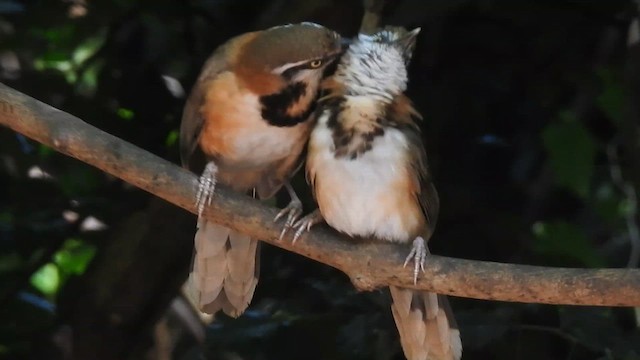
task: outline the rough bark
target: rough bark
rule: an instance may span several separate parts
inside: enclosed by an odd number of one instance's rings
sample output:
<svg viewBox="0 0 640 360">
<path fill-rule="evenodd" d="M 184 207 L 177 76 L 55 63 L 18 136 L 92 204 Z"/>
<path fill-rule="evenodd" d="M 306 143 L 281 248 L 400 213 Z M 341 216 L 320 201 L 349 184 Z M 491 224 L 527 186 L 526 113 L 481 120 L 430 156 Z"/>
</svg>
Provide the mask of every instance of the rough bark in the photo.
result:
<svg viewBox="0 0 640 360">
<path fill-rule="evenodd" d="M 326 227 L 320 226 L 301 238 L 294 247 L 289 240 L 277 241 L 281 225 L 272 221 L 278 210 L 220 187 L 216 192 L 211 206 L 205 215 L 210 220 L 248 234 L 274 245 L 310 258 L 345 272 L 359 289 L 367 290 L 390 285 L 431 291 L 449 295 L 481 299 L 535 303 L 616 306 L 640 306 L 640 269 L 586 269 L 552 268 L 447 258 L 433 255 L 428 258 L 424 274 L 413 284 L 411 269 L 401 266 L 407 249 L 399 245 L 354 241 Z M 191 212 L 195 212 L 194 200 L 198 179 L 194 174 L 91 126 L 77 118 L 0 84 L 0 123 L 56 150 L 85 162 Z"/>
</svg>

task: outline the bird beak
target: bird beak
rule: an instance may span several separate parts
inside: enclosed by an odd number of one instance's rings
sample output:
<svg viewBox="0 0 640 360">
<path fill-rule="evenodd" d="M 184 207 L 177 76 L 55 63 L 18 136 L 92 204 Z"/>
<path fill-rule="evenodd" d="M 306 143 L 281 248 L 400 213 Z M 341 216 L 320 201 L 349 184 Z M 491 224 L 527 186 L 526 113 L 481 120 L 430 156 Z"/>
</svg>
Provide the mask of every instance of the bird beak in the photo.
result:
<svg viewBox="0 0 640 360">
<path fill-rule="evenodd" d="M 341 52 L 345 52 L 349 47 L 353 40 L 349 38 L 344 38 L 343 36 L 340 40 Z"/>
<path fill-rule="evenodd" d="M 397 40 L 397 41 L 400 46 L 402 50 L 404 61 L 408 64 L 412 56 L 416 44 L 417 36 L 420 32 L 422 28 L 416 28 L 405 35 L 401 38 Z"/>
</svg>

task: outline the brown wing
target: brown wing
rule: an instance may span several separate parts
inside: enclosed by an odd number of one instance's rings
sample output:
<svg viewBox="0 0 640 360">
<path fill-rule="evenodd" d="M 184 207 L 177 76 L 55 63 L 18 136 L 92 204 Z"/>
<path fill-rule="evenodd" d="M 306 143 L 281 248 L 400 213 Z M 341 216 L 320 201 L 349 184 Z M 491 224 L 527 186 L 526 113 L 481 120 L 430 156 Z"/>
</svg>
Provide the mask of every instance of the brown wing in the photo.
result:
<svg viewBox="0 0 640 360">
<path fill-rule="evenodd" d="M 229 41 L 215 50 L 214 52 L 204 65 L 198 78 L 186 102 L 183 112 L 180 130 L 180 154 L 182 166 L 193 170 L 194 162 L 192 158 L 198 147 L 199 140 L 204 121 L 201 111 L 205 97 L 208 84 L 217 76 L 230 68 L 230 64 L 235 58 L 235 52 L 230 50 L 238 47 L 239 43 L 243 42 L 251 34 L 244 34 Z"/>
<path fill-rule="evenodd" d="M 197 147 L 203 123 L 203 119 L 200 110 L 203 100 L 203 93 L 202 84 L 196 83 L 185 105 L 182 117 L 180 131 L 180 154 L 182 166 L 191 170 L 193 166 L 190 162 L 193 154 Z"/>
<path fill-rule="evenodd" d="M 427 239 L 432 235 L 435 229 L 439 213 L 439 197 L 435 187 L 428 167 L 426 151 L 419 132 L 412 131 L 405 131 L 409 134 L 407 137 L 412 145 L 410 148 L 414 151 L 410 155 L 411 163 L 413 171 L 415 187 L 415 196 L 427 221 Z"/>
<path fill-rule="evenodd" d="M 433 233 L 437 222 L 439 211 L 439 199 L 437 191 L 434 185 L 428 165 L 427 156 L 422 137 L 417 121 L 421 119 L 421 115 L 417 112 L 408 98 L 404 96 L 398 96 L 390 106 L 388 110 L 390 112 L 389 117 L 395 121 L 397 126 L 402 130 L 410 144 L 409 148 L 411 152 L 409 158 L 413 177 L 412 181 L 415 198 L 419 203 L 426 220 L 427 226 L 427 240 Z"/>
</svg>

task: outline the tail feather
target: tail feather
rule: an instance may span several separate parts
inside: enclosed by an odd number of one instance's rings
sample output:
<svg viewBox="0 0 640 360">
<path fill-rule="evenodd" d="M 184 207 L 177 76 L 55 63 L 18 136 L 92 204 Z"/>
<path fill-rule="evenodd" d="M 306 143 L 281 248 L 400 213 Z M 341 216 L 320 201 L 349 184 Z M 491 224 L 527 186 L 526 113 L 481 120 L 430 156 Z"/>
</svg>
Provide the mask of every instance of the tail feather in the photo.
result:
<svg viewBox="0 0 640 360">
<path fill-rule="evenodd" d="M 228 276 L 225 280 L 225 292 L 230 303 L 237 309 L 246 308 L 251 300 L 256 286 L 258 277 L 256 271 L 256 255 L 258 241 L 250 238 L 249 236 L 235 232 L 231 232 L 229 236 L 229 242 L 230 246 L 227 254 Z M 246 254 L 253 254 L 250 258 Z"/>
<path fill-rule="evenodd" d="M 403 350 L 408 360 L 460 360 L 462 353 L 460 334 L 447 301 L 446 297 L 432 293 L 395 287 L 390 287 L 392 302 L 391 310 L 400 335 L 400 339 Z"/>
<path fill-rule="evenodd" d="M 198 229 L 196 232 L 194 242 L 195 247 L 203 259 L 218 254 L 225 249 L 227 239 L 231 230 L 231 229 L 225 227 L 205 220 L 200 220 L 198 224 Z"/>
<path fill-rule="evenodd" d="M 426 308 L 426 315 L 428 319 L 432 319 L 436 318 L 439 312 L 440 307 L 438 299 L 438 294 L 434 293 L 426 293 L 422 298 L 424 305 L 425 310 Z"/>
<path fill-rule="evenodd" d="M 255 254 L 258 242 L 257 240 L 252 239 L 248 236 L 237 232 L 231 232 L 229 235 L 229 241 L 230 247 L 228 251 L 228 264 L 229 274 L 233 280 L 243 283 L 247 283 L 253 280 L 255 276 L 255 257 L 248 259 L 244 256 L 248 254 Z"/>
<path fill-rule="evenodd" d="M 229 316 L 236 317 L 242 314 L 248 306 L 253 296 L 258 281 L 257 246 L 258 241 L 223 226 L 201 220 L 195 238 L 195 251 L 192 272 L 189 277 L 189 294 L 201 311 L 212 314 L 222 309 Z"/>
<path fill-rule="evenodd" d="M 205 265 L 201 268 L 196 269 L 194 264 L 194 274 L 196 274 L 198 281 L 196 284 L 199 293 L 200 303 L 208 303 L 214 301 L 220 292 L 224 285 L 224 277 L 218 275 L 224 273 L 226 265 L 224 254 L 219 255 L 205 260 Z M 215 263 L 220 266 L 208 266 Z M 195 262 L 196 265 L 199 262 Z"/>
<path fill-rule="evenodd" d="M 223 287 L 224 277 L 219 275 L 226 271 L 226 264 L 225 245 L 230 229 L 207 221 L 200 221 L 194 240 L 195 254 L 192 271 L 191 284 L 195 287 L 191 293 L 196 295 L 197 304 L 201 305 L 214 301 Z"/>
<path fill-rule="evenodd" d="M 201 311 L 210 314 L 214 314 L 221 310 L 228 315 L 233 317 L 237 317 L 242 314 L 231 304 L 226 295 L 224 288 L 223 288 L 215 299 L 211 302 L 201 306 Z"/>
</svg>

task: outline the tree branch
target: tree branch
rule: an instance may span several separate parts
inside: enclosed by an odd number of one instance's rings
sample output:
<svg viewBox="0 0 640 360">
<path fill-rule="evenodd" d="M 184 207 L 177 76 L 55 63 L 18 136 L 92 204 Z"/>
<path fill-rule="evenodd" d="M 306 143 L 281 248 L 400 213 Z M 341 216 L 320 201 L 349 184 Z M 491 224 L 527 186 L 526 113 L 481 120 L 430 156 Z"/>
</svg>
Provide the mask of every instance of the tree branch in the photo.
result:
<svg viewBox="0 0 640 360">
<path fill-rule="evenodd" d="M 363 18 L 359 32 L 367 34 L 373 34 L 380 25 L 380 21 L 381 19 L 385 1 L 383 0 L 363 0 L 363 4 L 364 12 Z"/>
<path fill-rule="evenodd" d="M 294 247 L 289 240 L 277 241 L 281 225 L 272 221 L 278 210 L 221 187 L 216 190 L 213 203 L 205 215 L 209 219 L 282 248 L 302 255 L 336 268 L 346 273 L 358 289 L 367 290 L 390 285 L 427 290 L 449 295 L 481 299 L 537 303 L 615 306 L 640 306 L 640 269 L 586 269 L 552 268 L 447 258 L 433 255 L 429 257 L 423 274 L 417 284 L 413 285 L 411 269 L 401 266 L 408 249 L 400 245 L 354 241 L 326 227 L 320 226 L 305 236 Z M 197 182 L 195 175 L 139 148 L 93 127 L 77 118 L 0 84 L 0 123 L 56 150 L 85 162 L 193 213 Z M 186 235 L 184 241 L 191 241 Z"/>
</svg>

